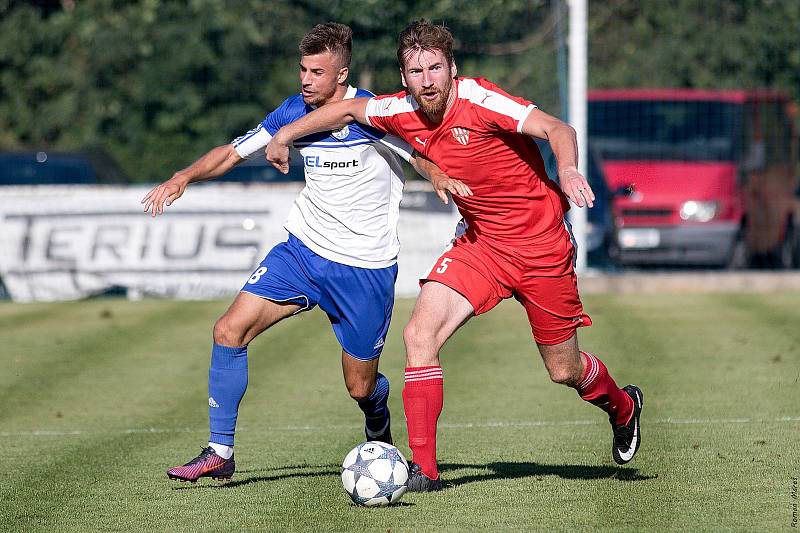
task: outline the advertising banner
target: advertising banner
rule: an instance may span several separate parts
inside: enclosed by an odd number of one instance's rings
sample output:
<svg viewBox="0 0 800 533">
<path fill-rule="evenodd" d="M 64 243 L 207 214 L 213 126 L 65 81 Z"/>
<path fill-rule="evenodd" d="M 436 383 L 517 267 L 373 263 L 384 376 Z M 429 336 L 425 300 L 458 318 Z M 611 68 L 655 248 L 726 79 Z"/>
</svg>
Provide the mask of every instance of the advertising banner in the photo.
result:
<svg viewBox="0 0 800 533">
<path fill-rule="evenodd" d="M 60 187 L 3 187 L 0 191 L 0 279 L 13 300 L 21 302 L 71 300 L 109 292 L 123 292 L 131 298 L 162 297 L 185 299 L 209 299 L 234 295 L 270 248 L 288 237 L 283 225 L 302 184 L 209 184 L 191 186 L 181 199 L 155 219 L 143 212 L 140 201 L 149 189 L 145 187 L 64 186 Z M 440 202 L 427 183 L 407 184 L 400 216 L 401 245 L 397 297 L 414 296 L 418 291 L 417 278 L 426 272 L 452 237 L 458 217 L 456 210 Z"/>
</svg>

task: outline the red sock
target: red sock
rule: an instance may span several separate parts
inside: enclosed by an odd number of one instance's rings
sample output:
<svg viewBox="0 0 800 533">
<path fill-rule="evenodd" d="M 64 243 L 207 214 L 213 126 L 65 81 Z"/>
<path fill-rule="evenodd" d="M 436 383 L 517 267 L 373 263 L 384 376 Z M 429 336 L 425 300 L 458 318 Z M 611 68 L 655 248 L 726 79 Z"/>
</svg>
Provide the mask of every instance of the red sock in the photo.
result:
<svg viewBox="0 0 800 533">
<path fill-rule="evenodd" d="M 412 461 L 418 464 L 425 475 L 432 479 L 437 479 L 439 475 L 437 466 L 436 451 L 436 442 L 437 422 L 442 410 L 443 402 L 443 375 L 441 366 L 405 368 L 405 386 L 402 394 L 409 438 L 409 445 L 412 451 Z"/>
<path fill-rule="evenodd" d="M 575 387 L 582 399 L 597 406 L 609 414 L 615 421 L 617 425 L 628 422 L 633 412 L 633 402 L 629 395 L 618 387 L 601 360 L 589 353 L 581 351 L 585 367 L 579 382 Z"/>
</svg>

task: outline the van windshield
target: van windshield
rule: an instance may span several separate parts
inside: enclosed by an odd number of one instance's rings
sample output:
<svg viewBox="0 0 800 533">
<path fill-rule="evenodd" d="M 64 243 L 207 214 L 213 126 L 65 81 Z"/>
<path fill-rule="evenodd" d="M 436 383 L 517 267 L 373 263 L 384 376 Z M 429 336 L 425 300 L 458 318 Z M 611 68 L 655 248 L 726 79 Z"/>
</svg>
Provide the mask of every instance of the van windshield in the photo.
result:
<svg viewBox="0 0 800 533">
<path fill-rule="evenodd" d="M 742 104 L 714 101 L 619 100 L 615 101 L 590 101 L 588 108 L 589 137 L 604 159 L 617 160 L 646 159 L 651 160 L 728 161 L 737 159 L 742 108 Z"/>
</svg>

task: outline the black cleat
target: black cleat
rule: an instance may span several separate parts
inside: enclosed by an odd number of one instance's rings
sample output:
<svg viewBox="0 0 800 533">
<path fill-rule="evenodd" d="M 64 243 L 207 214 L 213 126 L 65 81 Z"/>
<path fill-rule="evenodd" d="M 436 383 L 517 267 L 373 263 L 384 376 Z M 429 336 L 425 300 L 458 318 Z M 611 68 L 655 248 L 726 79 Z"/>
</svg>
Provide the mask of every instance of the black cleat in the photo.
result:
<svg viewBox="0 0 800 533">
<path fill-rule="evenodd" d="M 641 443 L 641 436 L 640 417 L 643 405 L 643 393 L 636 385 L 627 385 L 623 389 L 631 398 L 634 402 L 633 413 L 629 422 L 623 425 L 614 425 L 613 421 L 611 422 L 613 431 L 612 454 L 614 461 L 619 465 L 625 464 L 632 460 L 639 448 Z"/>
<path fill-rule="evenodd" d="M 201 477 L 210 477 L 216 480 L 223 481 L 230 480 L 235 471 L 235 463 L 233 455 L 227 460 L 222 458 L 215 453 L 214 449 L 209 446 L 201 450 L 201 454 L 182 466 L 178 466 L 168 469 L 167 474 L 170 479 L 190 482 L 194 483 Z"/>
<path fill-rule="evenodd" d="M 386 424 L 383 429 L 377 432 L 371 432 L 365 425 L 365 435 L 367 441 L 375 441 L 382 442 L 388 444 L 393 445 L 390 423 L 390 417 L 387 416 Z"/>
<path fill-rule="evenodd" d="M 435 479 L 431 479 L 424 474 L 418 464 L 411 462 L 409 470 L 409 477 L 407 483 L 408 491 L 413 492 L 431 492 L 443 490 L 444 486 L 440 476 Z"/>
</svg>

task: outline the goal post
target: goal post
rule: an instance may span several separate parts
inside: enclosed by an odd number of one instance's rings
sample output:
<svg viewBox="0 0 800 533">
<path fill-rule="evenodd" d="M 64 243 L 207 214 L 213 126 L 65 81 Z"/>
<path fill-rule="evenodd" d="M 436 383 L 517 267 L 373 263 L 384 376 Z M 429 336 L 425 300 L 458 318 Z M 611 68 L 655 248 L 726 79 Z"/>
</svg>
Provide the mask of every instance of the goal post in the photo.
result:
<svg viewBox="0 0 800 533">
<path fill-rule="evenodd" d="M 582 175 L 587 176 L 587 76 L 588 72 L 587 51 L 587 0 L 567 0 L 569 29 L 568 38 L 569 59 L 568 64 L 568 121 L 576 131 L 578 144 L 579 156 L 578 169 Z M 577 271 L 582 272 L 586 270 L 587 262 L 586 239 L 587 227 L 587 209 L 573 206 L 568 215 L 577 245 Z"/>
</svg>

